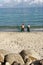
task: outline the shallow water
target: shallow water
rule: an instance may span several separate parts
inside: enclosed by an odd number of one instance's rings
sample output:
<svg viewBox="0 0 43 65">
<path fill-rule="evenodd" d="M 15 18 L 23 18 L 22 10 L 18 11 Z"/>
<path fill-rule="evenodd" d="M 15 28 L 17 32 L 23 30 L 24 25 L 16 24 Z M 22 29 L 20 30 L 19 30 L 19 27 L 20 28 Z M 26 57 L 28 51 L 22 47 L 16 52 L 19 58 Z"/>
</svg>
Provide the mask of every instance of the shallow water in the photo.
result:
<svg viewBox="0 0 43 65">
<path fill-rule="evenodd" d="M 21 30 L 17 29 L 18 28 L 14 29 L 9 29 L 11 28 L 7 29 L 0 29 L 0 32 L 21 32 Z M 30 32 L 43 32 L 43 28 L 32 28 L 31 27 Z M 27 32 L 27 29 L 25 28 L 24 32 Z"/>
<path fill-rule="evenodd" d="M 29 8 L 0 8 L 0 26 L 8 26 L 21 25 L 23 22 L 26 26 L 27 24 L 34 25 L 38 25 L 36 26 L 42 25 L 43 27 L 43 7 L 33 7 Z"/>
</svg>

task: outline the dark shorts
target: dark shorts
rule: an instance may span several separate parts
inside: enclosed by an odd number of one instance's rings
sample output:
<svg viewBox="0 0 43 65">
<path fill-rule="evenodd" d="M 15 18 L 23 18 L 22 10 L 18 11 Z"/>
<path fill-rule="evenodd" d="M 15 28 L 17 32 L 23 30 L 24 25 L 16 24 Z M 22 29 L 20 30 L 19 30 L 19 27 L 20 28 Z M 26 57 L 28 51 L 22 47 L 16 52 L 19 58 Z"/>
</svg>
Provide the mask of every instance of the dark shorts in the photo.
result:
<svg viewBox="0 0 43 65">
<path fill-rule="evenodd" d="M 21 28 L 21 31 L 24 31 L 24 28 Z"/>
</svg>

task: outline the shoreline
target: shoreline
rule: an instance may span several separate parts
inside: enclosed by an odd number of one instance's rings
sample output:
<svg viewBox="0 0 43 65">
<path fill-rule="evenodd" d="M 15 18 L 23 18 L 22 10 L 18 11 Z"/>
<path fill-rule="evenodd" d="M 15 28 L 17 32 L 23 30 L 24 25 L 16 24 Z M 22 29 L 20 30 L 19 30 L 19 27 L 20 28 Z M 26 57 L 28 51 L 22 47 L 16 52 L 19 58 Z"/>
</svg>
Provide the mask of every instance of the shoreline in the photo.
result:
<svg viewBox="0 0 43 65">
<path fill-rule="evenodd" d="M 21 24 L 20 26 L 18 25 L 14 25 L 16 26 L 0 26 L 0 28 L 13 28 L 11 29 L 16 28 L 21 28 Z M 30 25 L 30 28 L 43 28 L 43 25 L 37 25 L 33 26 L 35 25 Z M 25 29 L 27 26 L 28 25 L 25 25 Z"/>
<path fill-rule="evenodd" d="M 0 26 L 0 32 L 21 32 L 21 26 Z M 41 26 L 30 26 L 30 32 L 43 32 L 43 25 Z M 25 25 L 24 32 L 27 32 L 27 26 L 26 27 Z"/>
<path fill-rule="evenodd" d="M 7 28 L 0 28 L 0 32 L 21 32 L 21 30 L 16 28 L 15 29 Z M 43 32 L 43 28 L 30 28 L 30 32 Z M 27 31 L 26 27 L 24 30 L 26 30 L 23 32 L 27 32 Z"/>
</svg>

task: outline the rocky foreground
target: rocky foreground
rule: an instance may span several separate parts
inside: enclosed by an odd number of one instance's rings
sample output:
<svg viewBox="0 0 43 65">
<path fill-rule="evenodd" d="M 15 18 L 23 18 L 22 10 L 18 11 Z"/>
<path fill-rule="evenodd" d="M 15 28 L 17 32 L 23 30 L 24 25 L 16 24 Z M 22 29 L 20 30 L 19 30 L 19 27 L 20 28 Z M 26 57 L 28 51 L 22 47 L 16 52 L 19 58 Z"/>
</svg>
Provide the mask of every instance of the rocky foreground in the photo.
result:
<svg viewBox="0 0 43 65">
<path fill-rule="evenodd" d="M 19 64 L 24 65 L 24 64 L 28 65 L 33 62 L 34 63 L 33 61 L 37 61 L 38 59 L 38 63 L 42 58 L 43 60 L 43 32 L 29 32 L 31 33 L 24 32 L 26 33 L 22 32 L 0 32 L 0 62 L 1 62 L 5 63 L 3 62 L 9 62 L 10 65 L 14 64 L 12 65 L 16 65 L 15 64 L 21 65 Z M 8 65 L 8 63 L 6 63 L 6 65 Z M 22 50 L 23 50 L 23 51 L 22 52 Z M 25 50 L 25 51 L 24 52 L 24 50 Z M 0 63 L 0 64 L 1 64 L 2 63 Z M 4 64 L 4 65 L 5 65 L 5 64 Z"/>
</svg>

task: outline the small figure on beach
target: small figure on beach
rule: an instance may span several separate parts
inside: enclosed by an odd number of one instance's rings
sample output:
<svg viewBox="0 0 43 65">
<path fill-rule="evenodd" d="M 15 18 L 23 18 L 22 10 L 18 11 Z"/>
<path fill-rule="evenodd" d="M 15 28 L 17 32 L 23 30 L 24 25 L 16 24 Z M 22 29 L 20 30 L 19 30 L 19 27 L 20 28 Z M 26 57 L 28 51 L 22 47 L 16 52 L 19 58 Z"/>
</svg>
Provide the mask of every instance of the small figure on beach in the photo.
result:
<svg viewBox="0 0 43 65">
<path fill-rule="evenodd" d="M 30 25 L 28 23 L 27 30 L 29 33 L 30 31 Z"/>
<path fill-rule="evenodd" d="M 21 31 L 24 31 L 24 24 L 22 24 L 21 29 Z"/>
</svg>

